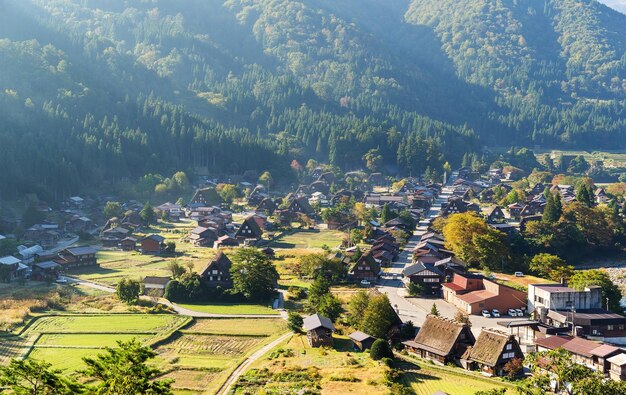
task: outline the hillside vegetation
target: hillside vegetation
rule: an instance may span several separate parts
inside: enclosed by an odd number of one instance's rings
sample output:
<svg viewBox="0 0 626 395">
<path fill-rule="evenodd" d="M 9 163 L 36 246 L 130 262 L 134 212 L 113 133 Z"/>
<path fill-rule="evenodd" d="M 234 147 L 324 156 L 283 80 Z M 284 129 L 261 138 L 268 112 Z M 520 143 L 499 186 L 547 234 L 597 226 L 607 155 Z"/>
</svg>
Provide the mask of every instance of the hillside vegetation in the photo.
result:
<svg viewBox="0 0 626 395">
<path fill-rule="evenodd" d="M 79 192 L 79 187 L 111 185 L 125 179 L 134 180 L 148 173 L 170 174 L 180 169 L 212 174 L 242 174 L 245 170 L 271 171 L 280 182 L 293 181 L 289 165 L 294 158 L 304 165 L 310 157 L 348 170 L 363 166 L 363 154 L 377 146 L 385 164 L 412 175 L 429 167 L 439 170 L 446 160 L 457 166 L 465 153 L 478 152 L 486 145 L 534 145 L 599 148 L 626 144 L 626 16 L 591 0 L 392 0 L 383 2 L 372 0 L 206 0 L 133 2 L 121 0 L 6 0 L 0 18 L 0 162 L 0 183 L 7 186 L 5 196 L 32 190 L 54 200 Z"/>
</svg>

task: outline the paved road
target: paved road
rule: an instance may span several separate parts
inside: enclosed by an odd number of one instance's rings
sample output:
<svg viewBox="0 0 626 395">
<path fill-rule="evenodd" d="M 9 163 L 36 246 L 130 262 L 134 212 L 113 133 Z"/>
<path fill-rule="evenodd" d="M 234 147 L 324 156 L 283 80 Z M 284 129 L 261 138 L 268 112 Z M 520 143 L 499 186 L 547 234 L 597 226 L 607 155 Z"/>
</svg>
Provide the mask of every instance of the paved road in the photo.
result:
<svg viewBox="0 0 626 395">
<path fill-rule="evenodd" d="M 276 318 L 280 317 L 286 320 L 287 316 L 287 312 L 283 309 L 279 309 L 280 315 L 273 315 L 267 314 L 263 315 L 259 314 L 255 315 L 251 314 L 217 314 L 200 312 L 184 308 L 161 297 L 158 302 L 173 309 L 178 314 L 199 318 Z M 115 293 L 116 289 L 112 287 L 99 284 L 89 281 L 81 280 L 77 278 L 65 276 L 69 283 L 78 284 L 109 293 Z M 151 298 L 145 296 L 141 298 L 147 300 Z"/>
<path fill-rule="evenodd" d="M 218 390 L 217 395 L 223 394 L 227 394 L 242 374 L 249 368 L 251 364 L 255 362 L 272 349 L 293 335 L 291 332 L 283 335 L 274 341 L 263 347 L 254 353 L 238 366 L 229 377 L 220 389 Z"/>
</svg>

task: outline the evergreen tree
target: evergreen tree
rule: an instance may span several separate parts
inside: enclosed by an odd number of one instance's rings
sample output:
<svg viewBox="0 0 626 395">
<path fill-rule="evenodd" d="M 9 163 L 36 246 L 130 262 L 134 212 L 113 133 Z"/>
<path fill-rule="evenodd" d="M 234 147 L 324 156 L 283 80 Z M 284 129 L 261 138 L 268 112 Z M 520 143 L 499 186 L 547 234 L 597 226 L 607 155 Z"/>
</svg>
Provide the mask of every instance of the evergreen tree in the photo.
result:
<svg viewBox="0 0 626 395">
<path fill-rule="evenodd" d="M 430 313 L 430 314 L 436 316 L 440 316 L 440 313 L 435 303 L 434 302 L 431 308 Z"/>
<path fill-rule="evenodd" d="M 388 205 L 389 204 L 385 203 L 382 209 L 381 214 L 381 223 L 383 224 L 387 222 L 392 219 L 392 215 L 391 210 Z"/>
<path fill-rule="evenodd" d="M 546 205 L 542 217 L 542 221 L 546 223 L 552 224 L 557 222 L 560 218 L 562 214 L 562 208 L 561 201 L 559 196 L 551 192 L 549 192 L 546 197 Z"/>
<path fill-rule="evenodd" d="M 151 206 L 149 202 L 146 202 L 139 214 L 143 221 L 147 224 L 154 224 L 156 221 L 157 217 L 155 212 L 152 206 Z"/>
</svg>

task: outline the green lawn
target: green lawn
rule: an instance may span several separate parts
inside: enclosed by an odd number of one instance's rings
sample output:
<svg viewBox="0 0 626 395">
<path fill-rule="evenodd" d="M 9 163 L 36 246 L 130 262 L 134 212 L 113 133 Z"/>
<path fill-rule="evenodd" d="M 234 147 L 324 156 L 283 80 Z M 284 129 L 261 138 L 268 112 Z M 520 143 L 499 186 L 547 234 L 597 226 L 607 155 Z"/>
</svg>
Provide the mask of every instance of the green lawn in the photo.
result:
<svg viewBox="0 0 626 395">
<path fill-rule="evenodd" d="M 86 347 L 93 348 L 94 346 L 103 347 L 113 347 L 117 346 L 117 341 L 122 341 L 126 342 L 135 339 L 143 342 L 153 337 L 152 335 L 144 334 L 95 334 L 45 334 L 41 335 L 36 344 L 36 347 L 44 346 L 57 347 Z"/>
<path fill-rule="evenodd" d="M 285 235 L 270 243 L 269 246 L 273 248 L 283 248 L 288 249 L 292 248 L 301 249 L 320 249 L 325 245 L 330 247 L 334 247 L 340 244 L 345 234 L 341 231 L 321 230 L 313 229 L 315 230 L 296 230 L 294 233 Z"/>
<path fill-rule="evenodd" d="M 406 362 L 400 362 L 398 366 L 406 372 L 403 378 L 403 382 L 414 390 L 416 395 L 430 395 L 440 390 L 450 395 L 472 395 L 478 391 L 484 391 L 497 388 L 509 388 L 506 394 L 513 394 L 512 386 L 504 383 L 498 379 L 494 379 L 483 377 L 474 372 L 467 372 L 459 368 L 441 367 L 437 366 L 411 358 L 412 363 Z"/>
<path fill-rule="evenodd" d="M 51 316 L 36 319 L 27 330 L 27 333 L 61 333 L 65 332 L 70 333 L 158 333 L 172 329 L 182 324 L 186 319 L 186 317 L 171 315 L 158 314 L 153 315 L 143 314 L 105 314 L 101 315 L 73 315 Z"/>
<path fill-rule="evenodd" d="M 286 325 L 284 321 L 278 318 L 266 319 L 250 319 L 229 318 L 225 319 L 195 319 L 193 323 L 180 332 L 220 335 L 242 335 L 265 336 L 269 336 L 278 332 L 286 331 Z"/>
<path fill-rule="evenodd" d="M 279 315 L 280 313 L 269 306 L 253 304 L 213 303 L 212 303 L 210 304 L 176 304 L 179 306 L 193 311 L 205 313 L 231 315 L 245 314 L 256 315 Z"/>
<path fill-rule="evenodd" d="M 35 347 L 28 356 L 29 359 L 33 359 L 50 363 L 56 369 L 64 370 L 70 372 L 86 368 L 82 360 L 83 357 L 94 357 L 104 351 L 100 349 L 78 348 L 41 348 Z"/>
</svg>

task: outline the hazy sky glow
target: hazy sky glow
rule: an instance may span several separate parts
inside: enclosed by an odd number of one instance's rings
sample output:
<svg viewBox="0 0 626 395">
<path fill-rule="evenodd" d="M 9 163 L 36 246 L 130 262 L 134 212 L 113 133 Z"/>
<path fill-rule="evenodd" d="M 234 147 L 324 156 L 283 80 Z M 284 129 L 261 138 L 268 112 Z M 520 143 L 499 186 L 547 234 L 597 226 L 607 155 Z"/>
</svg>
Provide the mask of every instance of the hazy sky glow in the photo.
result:
<svg viewBox="0 0 626 395">
<path fill-rule="evenodd" d="M 626 0 L 597 0 L 621 12 L 626 14 Z"/>
</svg>

